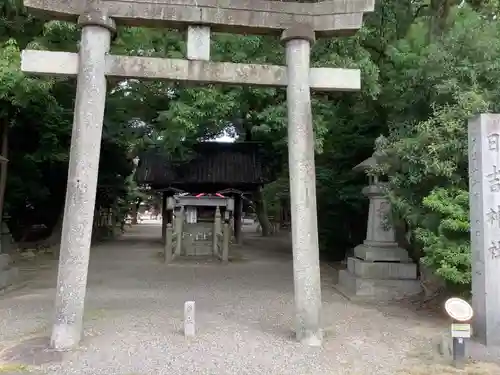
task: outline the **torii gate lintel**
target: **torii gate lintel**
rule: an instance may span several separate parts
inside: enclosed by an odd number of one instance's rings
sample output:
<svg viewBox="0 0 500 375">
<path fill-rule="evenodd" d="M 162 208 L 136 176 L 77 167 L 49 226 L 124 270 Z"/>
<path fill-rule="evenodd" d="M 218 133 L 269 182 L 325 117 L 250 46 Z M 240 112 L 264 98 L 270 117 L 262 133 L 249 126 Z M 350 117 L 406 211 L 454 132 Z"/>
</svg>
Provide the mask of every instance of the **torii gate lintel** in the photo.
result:
<svg viewBox="0 0 500 375">
<path fill-rule="evenodd" d="M 329 37 L 353 35 L 362 26 L 363 14 L 374 10 L 375 0 L 326 0 L 315 2 L 296 2 L 273 0 L 158 0 L 24 0 L 24 5 L 29 11 L 56 19 L 77 22 L 79 16 L 91 10 L 99 10 L 115 21 L 117 25 L 185 29 L 192 25 L 201 25 L 210 27 L 212 31 L 241 34 L 266 35 L 278 35 L 293 24 L 300 23 L 311 25 L 318 37 Z"/>
</svg>

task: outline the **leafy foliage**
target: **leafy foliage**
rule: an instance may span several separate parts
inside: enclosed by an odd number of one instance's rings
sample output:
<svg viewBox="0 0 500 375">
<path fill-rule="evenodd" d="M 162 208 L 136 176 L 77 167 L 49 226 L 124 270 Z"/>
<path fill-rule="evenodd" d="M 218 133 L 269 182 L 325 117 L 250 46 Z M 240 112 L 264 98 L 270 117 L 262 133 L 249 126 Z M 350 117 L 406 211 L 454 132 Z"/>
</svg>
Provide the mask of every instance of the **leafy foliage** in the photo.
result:
<svg viewBox="0 0 500 375">
<path fill-rule="evenodd" d="M 482 13 L 464 6 L 452 9 L 449 16 L 453 21 L 448 29 L 431 43 L 422 38 L 422 30 L 427 26 L 423 23 L 415 23 L 405 39 L 394 44 L 390 51 L 393 64 L 390 74 L 389 84 L 381 97 L 392 106 L 388 109 L 389 137 L 378 149 L 386 162 L 383 169 L 389 176 L 390 194 L 394 207 L 409 229 L 410 244 L 415 258 L 424 255 L 423 261 L 432 268 L 449 283 L 468 289 L 470 282 L 470 250 L 468 227 L 467 120 L 473 115 L 483 112 L 498 111 L 498 86 L 494 83 L 499 77 L 499 23 L 494 19 L 485 19 Z"/>
<path fill-rule="evenodd" d="M 471 281 L 471 259 L 468 215 L 469 207 L 469 195 L 467 191 L 456 189 L 435 188 L 422 202 L 427 211 L 425 222 L 415 230 L 416 239 L 422 244 L 424 253 L 423 263 L 435 269 L 436 273 L 451 284 L 468 286 Z"/>
<path fill-rule="evenodd" d="M 319 40 L 312 50 L 312 65 L 361 69 L 363 86 L 360 92 L 312 93 L 316 153 L 319 226 L 322 252 L 335 259 L 343 258 L 346 250 L 362 242 L 366 229 L 367 201 L 360 193 L 368 178 L 352 171 L 353 167 L 371 155 L 375 139 L 382 133 L 386 136 L 376 147 L 384 162 L 379 169 L 388 176 L 388 192 L 403 236 L 398 236 L 416 261 L 420 258 L 451 284 L 467 289 L 470 282 L 470 247 L 468 241 L 467 119 L 476 113 L 499 110 L 500 53 L 499 0 L 457 2 L 453 0 L 377 0 L 375 12 L 366 17 L 364 26 L 354 37 Z M 288 199 L 287 131 L 285 91 L 280 89 L 208 85 L 197 87 L 169 82 L 131 80 L 110 82 L 104 125 L 98 205 L 124 212 L 123 208 L 141 197 L 131 178 L 133 157 L 145 148 L 161 146 L 179 159 L 189 157 L 190 144 L 229 133 L 241 140 L 261 142 L 265 146 L 266 166 L 279 171 L 277 180 L 266 187 L 263 194 L 270 215 L 277 216 L 280 203 Z M 6 206 L 14 232 L 19 233 L 32 222 L 41 222 L 53 227 L 63 203 L 75 87 L 75 79 L 26 77 L 19 70 L 20 50 L 26 47 L 75 51 L 79 35 L 76 26 L 61 22 L 44 22 L 26 13 L 18 0 L 2 0 L 0 11 L 0 126 L 9 126 L 10 158 Z M 179 31 L 120 27 L 111 52 L 118 54 L 184 58 L 186 49 L 185 35 Z M 275 37 L 214 34 L 211 48 L 213 61 L 284 64 L 284 50 Z"/>
</svg>

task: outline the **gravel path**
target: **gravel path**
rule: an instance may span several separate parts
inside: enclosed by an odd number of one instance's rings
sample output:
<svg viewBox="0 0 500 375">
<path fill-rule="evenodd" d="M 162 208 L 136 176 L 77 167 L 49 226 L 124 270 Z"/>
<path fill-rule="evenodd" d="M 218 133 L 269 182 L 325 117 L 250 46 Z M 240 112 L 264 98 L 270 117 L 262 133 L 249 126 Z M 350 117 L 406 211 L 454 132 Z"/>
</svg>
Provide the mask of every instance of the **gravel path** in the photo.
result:
<svg viewBox="0 0 500 375">
<path fill-rule="evenodd" d="M 57 263 L 46 261 L 43 269 L 35 274 L 27 287 L 0 297 L 0 349 L 4 349 L 3 358 L 31 358 L 40 374 L 70 374 L 143 375 L 147 374 L 190 375 L 245 375 L 313 375 L 394 375 L 401 366 L 410 366 L 421 361 L 422 352 L 430 348 L 430 341 L 440 327 L 432 319 L 417 319 L 413 313 L 402 309 L 365 306 L 348 302 L 332 288 L 334 273 L 326 264 L 322 270 L 325 331 L 327 335 L 323 348 L 305 348 L 292 339 L 293 289 L 292 264 L 289 243 L 282 239 L 264 239 L 248 235 L 245 246 L 239 248 L 240 259 L 226 266 L 213 262 L 179 262 L 166 267 L 156 255 L 162 246 L 151 238 L 160 237 L 160 226 L 151 224 L 136 225 L 119 240 L 99 245 L 92 249 L 85 320 L 85 338 L 79 350 L 61 354 L 49 353 L 43 348 L 50 333 Z M 197 336 L 187 341 L 181 333 L 183 305 L 186 300 L 196 300 Z"/>
</svg>

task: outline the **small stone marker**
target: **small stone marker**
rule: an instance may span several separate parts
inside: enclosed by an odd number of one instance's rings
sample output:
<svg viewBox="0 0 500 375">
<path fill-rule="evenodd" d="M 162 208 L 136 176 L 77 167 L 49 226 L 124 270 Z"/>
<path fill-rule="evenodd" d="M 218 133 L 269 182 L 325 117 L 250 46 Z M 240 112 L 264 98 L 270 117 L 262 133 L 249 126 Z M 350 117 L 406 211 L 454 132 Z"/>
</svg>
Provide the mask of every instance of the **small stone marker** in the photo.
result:
<svg viewBox="0 0 500 375">
<path fill-rule="evenodd" d="M 195 335 L 195 302 L 193 301 L 186 301 L 184 305 L 184 333 L 185 337 L 194 337 Z"/>
</svg>

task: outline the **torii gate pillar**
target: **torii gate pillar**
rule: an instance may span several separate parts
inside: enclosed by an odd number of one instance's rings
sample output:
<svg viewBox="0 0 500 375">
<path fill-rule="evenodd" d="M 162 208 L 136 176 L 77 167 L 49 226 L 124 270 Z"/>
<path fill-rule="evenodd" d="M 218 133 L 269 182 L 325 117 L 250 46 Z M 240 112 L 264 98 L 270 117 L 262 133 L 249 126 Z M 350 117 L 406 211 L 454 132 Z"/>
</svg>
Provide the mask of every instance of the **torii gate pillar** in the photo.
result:
<svg viewBox="0 0 500 375">
<path fill-rule="evenodd" d="M 294 267 L 294 290 L 296 311 L 295 332 L 298 340 L 312 346 L 320 346 L 322 341 L 322 336 L 320 316 L 322 303 L 321 296 L 316 194 L 316 183 L 314 153 L 315 141 L 312 123 L 311 100 L 308 73 L 310 69 L 310 54 L 311 46 L 315 40 L 315 32 L 310 26 L 297 24 L 283 32 L 281 39 L 286 48 L 287 76 L 288 143 L 291 210 L 292 222 L 292 235 Z"/>
<path fill-rule="evenodd" d="M 115 29 L 114 21 L 96 12 L 82 14 L 77 21 L 82 27 L 79 50 L 80 60 L 77 78 L 77 89 L 71 142 L 67 189 L 61 241 L 55 310 L 56 314 L 50 344 L 56 349 L 63 349 L 76 346 L 81 339 L 89 257 L 97 184 L 104 111 L 106 95 L 106 56 L 109 51 L 111 36 Z"/>
</svg>

